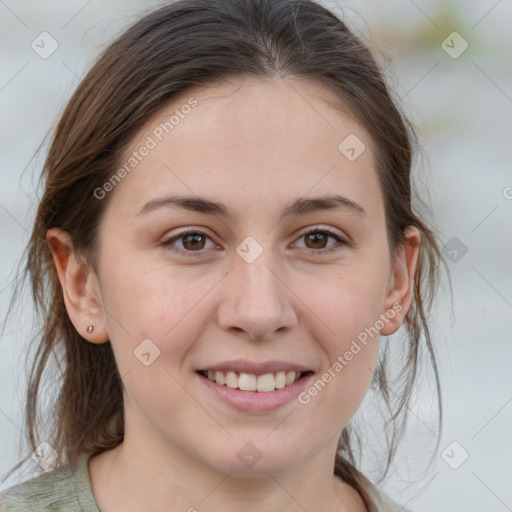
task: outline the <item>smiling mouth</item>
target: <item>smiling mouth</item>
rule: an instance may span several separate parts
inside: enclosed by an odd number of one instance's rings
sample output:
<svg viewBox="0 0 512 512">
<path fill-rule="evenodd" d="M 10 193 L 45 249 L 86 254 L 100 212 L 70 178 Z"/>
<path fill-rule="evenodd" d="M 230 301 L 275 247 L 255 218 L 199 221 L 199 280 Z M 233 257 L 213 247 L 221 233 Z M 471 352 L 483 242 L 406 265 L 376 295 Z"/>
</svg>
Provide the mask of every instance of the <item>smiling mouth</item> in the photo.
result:
<svg viewBox="0 0 512 512">
<path fill-rule="evenodd" d="M 232 389 L 238 389 L 242 391 L 255 391 L 263 393 L 270 392 L 287 387 L 291 385 L 300 379 L 312 373 L 311 371 L 304 372 L 288 371 L 281 371 L 260 375 L 256 375 L 248 373 L 240 373 L 233 371 L 197 371 L 198 374 L 221 386 L 225 386 Z"/>
</svg>

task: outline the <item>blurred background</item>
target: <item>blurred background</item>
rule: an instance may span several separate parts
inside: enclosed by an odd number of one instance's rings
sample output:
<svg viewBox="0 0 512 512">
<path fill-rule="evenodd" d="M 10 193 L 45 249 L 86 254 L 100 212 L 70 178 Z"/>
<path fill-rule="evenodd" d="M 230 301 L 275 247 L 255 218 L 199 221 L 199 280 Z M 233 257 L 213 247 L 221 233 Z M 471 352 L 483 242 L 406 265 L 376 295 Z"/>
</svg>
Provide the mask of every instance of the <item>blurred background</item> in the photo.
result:
<svg viewBox="0 0 512 512">
<path fill-rule="evenodd" d="M 431 465 L 427 466 L 437 440 L 432 385 L 422 388 L 411 416 L 408 432 L 390 474 L 380 485 L 392 498 L 415 512 L 463 510 L 469 512 L 512 510 L 512 342 L 512 275 L 509 269 L 512 257 L 512 0 L 450 1 L 398 0 L 333 2 L 321 2 L 339 15 L 370 45 L 386 74 L 399 107 L 414 121 L 423 148 L 414 168 L 416 193 L 431 207 L 432 214 L 419 204 L 417 209 L 438 232 L 453 280 L 453 316 L 449 286 L 445 273 L 436 300 L 433 334 L 439 359 L 444 402 L 445 426 Z M 45 146 L 35 159 L 34 154 L 98 52 L 123 28 L 162 2 L 127 0 L 79 0 L 35 2 L 24 0 L 0 0 L 0 109 L 1 113 L 0 138 L 0 313 L 3 324 L 16 275 L 16 267 L 27 241 L 39 195 L 37 181 L 45 154 Z M 19 447 L 25 440 L 23 417 L 26 370 L 24 365 L 33 318 L 30 296 L 26 294 L 15 322 L 9 322 L 0 342 L 0 478 L 19 461 Z M 363 469 L 374 481 L 378 481 L 378 441 L 362 461 Z M 0 485 L 1 490 L 16 482 L 16 474 Z"/>
</svg>

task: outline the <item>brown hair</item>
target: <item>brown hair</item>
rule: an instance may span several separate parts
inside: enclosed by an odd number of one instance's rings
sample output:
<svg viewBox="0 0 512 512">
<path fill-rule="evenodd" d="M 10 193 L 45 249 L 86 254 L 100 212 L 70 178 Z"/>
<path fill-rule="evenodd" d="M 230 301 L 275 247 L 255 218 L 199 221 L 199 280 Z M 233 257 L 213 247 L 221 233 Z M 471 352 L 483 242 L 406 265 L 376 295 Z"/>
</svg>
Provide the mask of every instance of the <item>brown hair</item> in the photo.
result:
<svg viewBox="0 0 512 512">
<path fill-rule="evenodd" d="M 111 177 L 128 142 L 148 118 L 177 94 L 190 87 L 238 77 L 291 77 L 326 84 L 372 136 L 377 174 L 385 202 L 386 227 L 391 255 L 404 243 L 404 228 L 415 225 L 421 232 L 421 246 L 414 283 L 413 303 L 405 319 L 408 340 L 405 359 L 397 389 L 391 389 L 385 349 L 379 360 L 372 382 L 385 399 L 395 430 L 389 442 L 386 473 L 404 428 L 422 354 L 425 350 L 434 370 L 441 428 L 441 396 L 435 354 L 427 322 L 438 281 L 439 262 L 443 261 L 434 233 L 412 210 L 411 173 L 415 137 L 412 125 L 399 113 L 371 51 L 332 12 L 310 0 L 177 0 L 149 14 L 129 28 L 103 52 L 71 98 L 55 130 L 41 177 L 45 185 L 28 245 L 24 278 L 29 275 L 33 299 L 43 323 L 30 374 L 26 407 L 26 427 L 33 451 L 41 439 L 38 433 L 41 379 L 52 356 L 62 353 L 60 383 L 50 437 L 45 438 L 58 454 L 56 466 L 73 463 L 83 451 L 92 455 L 115 447 L 123 441 L 124 427 L 122 383 L 110 343 L 92 344 L 80 336 L 68 317 L 59 280 L 45 236 L 48 229 L 56 226 L 69 233 L 75 247 L 94 269 L 98 228 L 109 197 L 97 201 L 92 193 Z M 348 425 L 343 429 L 333 471 L 358 490 L 369 507 L 371 501 L 364 489 L 364 478 L 357 468 L 353 433 Z M 13 470 L 29 459 L 29 454 Z"/>
</svg>

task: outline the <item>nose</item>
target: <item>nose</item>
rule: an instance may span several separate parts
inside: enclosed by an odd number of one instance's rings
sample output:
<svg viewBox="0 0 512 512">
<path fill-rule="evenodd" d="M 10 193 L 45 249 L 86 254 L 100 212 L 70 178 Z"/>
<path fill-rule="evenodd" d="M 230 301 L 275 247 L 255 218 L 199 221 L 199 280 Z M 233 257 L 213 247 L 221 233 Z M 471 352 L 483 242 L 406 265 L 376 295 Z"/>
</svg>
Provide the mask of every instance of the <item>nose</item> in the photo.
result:
<svg viewBox="0 0 512 512">
<path fill-rule="evenodd" d="M 242 332 L 252 340 L 267 340 L 273 337 L 276 332 L 280 331 L 284 332 L 292 328 L 297 322 L 295 307 L 296 299 L 286 280 L 283 269 L 272 261 L 270 250 L 265 250 L 255 261 L 248 263 L 237 255 L 233 266 L 226 276 L 226 280 L 221 303 L 218 312 L 218 320 L 220 327 L 227 331 Z"/>
</svg>

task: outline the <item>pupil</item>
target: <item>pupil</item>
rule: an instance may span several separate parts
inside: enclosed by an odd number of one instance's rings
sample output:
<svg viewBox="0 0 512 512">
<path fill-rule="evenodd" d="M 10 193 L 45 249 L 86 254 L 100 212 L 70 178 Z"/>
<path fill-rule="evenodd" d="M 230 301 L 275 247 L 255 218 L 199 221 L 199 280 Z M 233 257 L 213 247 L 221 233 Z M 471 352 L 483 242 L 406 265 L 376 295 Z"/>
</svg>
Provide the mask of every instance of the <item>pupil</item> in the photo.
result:
<svg viewBox="0 0 512 512">
<path fill-rule="evenodd" d="M 189 242 L 192 238 L 193 239 L 192 246 L 192 248 L 199 246 L 195 243 L 199 241 L 197 240 L 203 236 L 198 234 L 193 234 L 191 235 L 187 235 L 185 238 L 185 243 Z M 200 241 L 199 242 L 200 244 Z"/>
<path fill-rule="evenodd" d="M 323 234 L 310 234 L 309 237 L 309 239 L 315 243 L 317 243 L 318 241 L 322 242 L 325 237 L 325 235 Z"/>
</svg>

